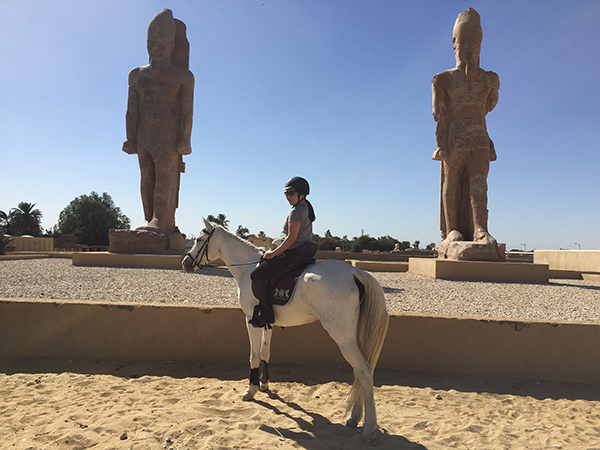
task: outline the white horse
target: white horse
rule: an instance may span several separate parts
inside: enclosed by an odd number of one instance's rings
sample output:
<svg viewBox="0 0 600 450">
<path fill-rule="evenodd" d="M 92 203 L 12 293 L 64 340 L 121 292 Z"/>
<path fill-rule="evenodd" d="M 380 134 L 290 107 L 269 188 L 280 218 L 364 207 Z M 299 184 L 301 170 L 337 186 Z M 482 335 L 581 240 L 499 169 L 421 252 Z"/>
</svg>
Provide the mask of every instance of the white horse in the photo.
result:
<svg viewBox="0 0 600 450">
<path fill-rule="evenodd" d="M 274 306 L 275 326 L 287 327 L 300 325 L 319 320 L 324 328 L 338 345 L 342 354 L 354 370 L 355 379 L 349 397 L 346 413 L 352 411 L 346 422 L 346 426 L 357 427 L 362 417 L 364 404 L 364 420 L 363 439 L 369 442 L 374 440 L 378 429 L 373 389 L 373 374 L 388 328 L 388 316 L 383 290 L 377 279 L 367 272 L 355 268 L 345 263 L 332 260 L 327 260 L 321 263 L 310 266 L 300 276 L 293 296 L 286 306 Z M 268 368 L 272 330 L 264 328 L 255 328 L 248 323 L 258 302 L 252 292 L 250 274 L 261 258 L 262 250 L 229 232 L 220 226 L 204 220 L 205 227 L 200 233 L 192 249 L 182 260 L 182 268 L 188 272 L 193 272 L 196 266 L 220 259 L 227 265 L 238 285 L 239 302 L 246 316 L 246 324 L 250 341 L 250 385 L 241 398 L 246 401 L 252 400 L 259 390 L 265 391 L 268 387 Z"/>
</svg>

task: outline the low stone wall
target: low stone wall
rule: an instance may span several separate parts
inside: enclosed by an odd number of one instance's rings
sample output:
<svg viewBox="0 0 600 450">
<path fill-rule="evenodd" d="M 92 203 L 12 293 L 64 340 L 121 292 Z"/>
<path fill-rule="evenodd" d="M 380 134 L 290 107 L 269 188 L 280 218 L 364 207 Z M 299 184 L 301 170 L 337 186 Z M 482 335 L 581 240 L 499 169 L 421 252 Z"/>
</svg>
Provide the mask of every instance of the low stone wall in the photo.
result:
<svg viewBox="0 0 600 450">
<path fill-rule="evenodd" d="M 18 252 L 52 252 L 54 244 L 54 239 L 50 237 L 17 236 L 11 236 L 11 241 L 9 245 L 13 251 Z"/>
<path fill-rule="evenodd" d="M 434 254 L 432 251 L 420 250 L 410 250 L 398 252 L 378 253 L 365 253 L 343 252 L 318 250 L 314 258 L 321 260 L 330 259 L 340 260 L 342 261 L 349 260 L 393 262 L 408 262 L 409 258 L 414 257 L 429 258 L 433 258 Z"/>
<path fill-rule="evenodd" d="M 534 250 L 534 263 L 549 265 L 550 270 L 563 271 L 570 271 L 594 273 L 600 273 L 600 250 Z"/>
<path fill-rule="evenodd" d="M 56 301 L 0 299 L 0 359 L 17 359 L 34 357 L 95 359 L 158 360 L 195 360 L 239 363 L 248 359 L 249 348 L 244 315 L 238 308 L 203 309 L 199 307 L 84 303 Z M 415 370 L 600 383 L 600 347 L 589 344 L 600 340 L 600 325 L 587 324 L 516 322 L 462 318 L 429 317 L 413 315 L 391 315 L 389 330 L 379 363 L 379 367 L 407 370 Z M 315 322 L 299 327 L 275 328 L 272 347 L 272 363 L 322 364 L 345 364 L 338 348 L 319 323 Z"/>
</svg>

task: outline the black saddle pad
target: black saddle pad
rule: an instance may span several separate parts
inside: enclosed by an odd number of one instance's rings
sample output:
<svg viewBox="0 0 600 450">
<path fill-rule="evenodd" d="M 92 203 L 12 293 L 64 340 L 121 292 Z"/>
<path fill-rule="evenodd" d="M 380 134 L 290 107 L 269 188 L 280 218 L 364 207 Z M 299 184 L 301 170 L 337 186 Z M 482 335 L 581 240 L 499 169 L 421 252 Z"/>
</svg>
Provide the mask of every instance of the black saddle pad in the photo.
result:
<svg viewBox="0 0 600 450">
<path fill-rule="evenodd" d="M 284 274 L 274 283 L 271 285 L 273 286 L 271 300 L 273 305 L 286 305 L 291 298 L 294 291 L 294 289 L 299 277 L 305 269 L 314 263 L 310 263 L 295 267 Z"/>
</svg>

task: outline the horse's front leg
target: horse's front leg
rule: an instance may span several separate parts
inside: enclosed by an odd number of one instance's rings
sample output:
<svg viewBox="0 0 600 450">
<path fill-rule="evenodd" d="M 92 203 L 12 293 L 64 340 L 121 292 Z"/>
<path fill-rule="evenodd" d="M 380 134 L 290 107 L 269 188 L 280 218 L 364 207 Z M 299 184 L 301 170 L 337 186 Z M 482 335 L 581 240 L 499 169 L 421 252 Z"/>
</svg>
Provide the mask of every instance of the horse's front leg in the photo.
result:
<svg viewBox="0 0 600 450">
<path fill-rule="evenodd" d="M 262 340 L 260 352 L 260 368 L 259 372 L 260 390 L 264 392 L 268 390 L 269 380 L 269 376 L 268 365 L 270 358 L 270 350 L 272 334 L 272 329 L 263 328 L 262 336 Z"/>
<path fill-rule="evenodd" d="M 250 367 L 249 384 L 248 388 L 244 393 L 242 397 L 242 401 L 252 401 L 259 390 L 260 378 L 260 353 L 261 347 L 262 329 L 253 327 L 246 319 L 246 324 L 248 332 L 250 344 Z"/>
</svg>

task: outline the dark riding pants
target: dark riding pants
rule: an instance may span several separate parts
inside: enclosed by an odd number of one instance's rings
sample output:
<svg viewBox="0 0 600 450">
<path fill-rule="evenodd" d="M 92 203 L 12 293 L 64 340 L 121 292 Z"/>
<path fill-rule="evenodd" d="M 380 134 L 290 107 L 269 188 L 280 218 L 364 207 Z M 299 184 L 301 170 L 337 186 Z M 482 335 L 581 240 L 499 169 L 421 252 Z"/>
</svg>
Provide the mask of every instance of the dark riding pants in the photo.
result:
<svg viewBox="0 0 600 450">
<path fill-rule="evenodd" d="M 279 279 L 290 267 L 290 263 L 298 259 L 298 253 L 296 249 L 288 249 L 283 253 L 269 260 L 262 260 L 257 268 L 251 273 L 252 285 L 252 291 L 256 298 L 260 301 L 261 305 L 266 301 L 269 306 L 271 303 L 270 299 L 271 291 L 269 285 L 269 281 Z"/>
</svg>

